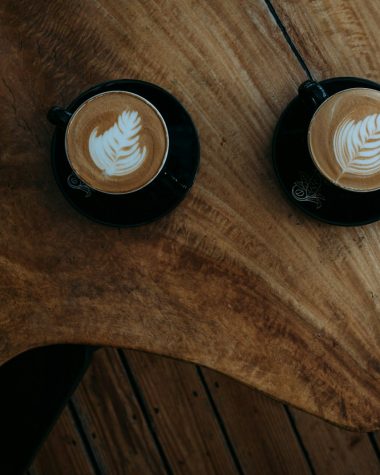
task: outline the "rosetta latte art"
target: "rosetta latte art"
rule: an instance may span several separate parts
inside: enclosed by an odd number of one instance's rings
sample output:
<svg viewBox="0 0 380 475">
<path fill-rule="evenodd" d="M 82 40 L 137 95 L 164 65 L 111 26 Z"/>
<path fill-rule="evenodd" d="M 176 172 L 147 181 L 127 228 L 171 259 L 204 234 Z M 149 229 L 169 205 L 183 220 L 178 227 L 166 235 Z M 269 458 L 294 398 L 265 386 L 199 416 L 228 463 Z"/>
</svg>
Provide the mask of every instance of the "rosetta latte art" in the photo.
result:
<svg viewBox="0 0 380 475">
<path fill-rule="evenodd" d="M 89 152 L 92 159 L 96 166 L 103 171 L 104 174 L 110 176 L 121 176 L 126 175 L 138 169 L 144 161 L 147 152 L 146 147 L 140 147 L 140 136 L 138 133 L 141 129 L 141 120 L 137 111 L 124 111 L 119 116 L 116 123 L 99 136 L 97 126 L 92 132 L 89 139 Z"/>
<path fill-rule="evenodd" d="M 349 120 L 343 121 L 337 129 L 335 133 L 333 141 L 334 153 L 343 173 L 349 173 L 361 176 L 366 176 L 374 174 L 380 171 L 380 114 L 372 114 L 359 121 Z"/>
</svg>

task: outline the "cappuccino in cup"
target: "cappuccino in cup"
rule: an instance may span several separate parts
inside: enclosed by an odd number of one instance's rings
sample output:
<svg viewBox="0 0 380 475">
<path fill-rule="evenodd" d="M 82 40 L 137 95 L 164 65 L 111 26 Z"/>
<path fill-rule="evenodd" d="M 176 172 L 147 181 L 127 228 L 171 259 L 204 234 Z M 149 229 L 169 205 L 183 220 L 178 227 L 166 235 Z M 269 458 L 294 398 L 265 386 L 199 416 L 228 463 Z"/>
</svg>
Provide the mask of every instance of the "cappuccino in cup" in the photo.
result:
<svg viewBox="0 0 380 475">
<path fill-rule="evenodd" d="M 352 88 L 337 93 L 331 96 L 320 105 L 312 117 L 308 132 L 308 145 L 310 154 L 314 163 L 320 172 L 330 181 L 337 186 L 351 191 L 362 192 L 372 191 L 380 189 L 380 92 L 374 89 L 364 88 Z"/>
<path fill-rule="evenodd" d="M 169 145 L 169 138 L 166 125 L 160 113 L 152 104 L 142 97 L 126 91 L 111 91 L 96 95 L 87 100 L 74 112 L 68 124 L 65 137 L 65 147 L 68 160 L 72 168 L 79 178 L 92 189 L 111 194 L 123 194 L 136 191 L 148 185 L 159 173 L 165 164 Z"/>
</svg>

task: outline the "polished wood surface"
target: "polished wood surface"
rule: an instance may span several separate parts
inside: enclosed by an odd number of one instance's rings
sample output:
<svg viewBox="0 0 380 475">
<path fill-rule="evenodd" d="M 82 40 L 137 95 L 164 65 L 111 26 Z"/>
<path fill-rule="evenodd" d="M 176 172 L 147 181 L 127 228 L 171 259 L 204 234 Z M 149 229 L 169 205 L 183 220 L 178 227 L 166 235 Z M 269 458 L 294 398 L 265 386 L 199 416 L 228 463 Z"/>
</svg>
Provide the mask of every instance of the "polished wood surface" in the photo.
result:
<svg viewBox="0 0 380 475">
<path fill-rule="evenodd" d="M 32 464 L 29 475 L 45 475 L 55 474 L 86 475 L 90 472 L 72 458 L 73 450 L 79 460 L 91 459 L 91 467 L 96 475 L 142 475 L 163 473 L 181 475 L 218 475 L 222 474 L 251 475 L 378 475 L 380 471 L 379 450 L 373 434 L 364 434 L 341 429 L 306 413 L 289 408 L 232 379 L 214 371 L 202 369 L 191 364 L 141 352 L 103 349 L 95 353 L 92 364 L 69 404 L 70 413 L 65 412 Z M 66 422 L 71 415 L 76 424 Z M 145 465 L 136 464 L 135 460 L 146 461 Z"/>
<path fill-rule="evenodd" d="M 58 342 L 79 342 L 140 349 L 192 361 L 227 374 L 274 397 L 340 425 L 361 431 L 380 427 L 379 225 L 348 229 L 319 224 L 290 207 L 278 189 L 270 163 L 271 136 L 279 114 L 307 76 L 264 0 L 211 2 L 84 0 L 73 4 L 59 0 L 51 3 L 3 0 L 0 5 L 1 83 L 2 113 L 0 119 L 0 217 L 0 363 L 31 347 Z M 55 185 L 50 169 L 49 150 L 52 128 L 45 119 L 47 109 L 55 103 L 66 105 L 85 88 L 102 81 L 123 76 L 155 82 L 177 96 L 192 115 L 200 134 L 202 154 L 200 174 L 192 191 L 178 209 L 157 223 L 137 229 L 111 229 L 89 222 L 69 207 Z M 306 28 L 309 47 L 306 57 L 318 77 L 354 73 L 375 78 L 378 41 L 374 25 L 379 11 L 372 7 L 354 8 L 357 3 L 314 2 L 312 19 L 305 0 L 287 7 L 287 1 L 274 4 L 296 40 Z M 358 42 L 357 57 L 338 47 L 347 39 Z M 345 67 L 341 71 L 334 61 L 343 54 Z M 359 51 L 371 70 L 358 64 Z"/>
<path fill-rule="evenodd" d="M 313 76 L 318 80 L 334 76 L 354 76 L 363 77 L 379 82 L 380 58 L 376 52 L 379 46 L 378 27 L 380 14 L 377 1 L 351 0 L 323 0 L 288 2 L 281 0 L 273 0 L 271 1 L 293 41 Z M 308 8 L 307 15 L 304 8 Z"/>
</svg>

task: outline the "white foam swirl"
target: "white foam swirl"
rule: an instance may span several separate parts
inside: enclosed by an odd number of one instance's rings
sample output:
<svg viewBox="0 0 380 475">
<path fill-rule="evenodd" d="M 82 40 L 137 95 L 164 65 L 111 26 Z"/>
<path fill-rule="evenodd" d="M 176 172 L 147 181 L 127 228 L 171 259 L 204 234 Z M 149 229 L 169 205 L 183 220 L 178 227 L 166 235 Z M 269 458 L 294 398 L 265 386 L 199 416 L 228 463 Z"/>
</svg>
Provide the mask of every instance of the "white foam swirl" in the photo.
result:
<svg viewBox="0 0 380 475">
<path fill-rule="evenodd" d="M 129 174 L 139 168 L 144 160 L 146 155 L 146 147 L 140 147 L 140 136 L 138 133 L 141 129 L 139 112 L 133 111 L 124 111 L 119 116 L 116 123 L 101 135 L 97 135 L 98 127 L 94 128 L 89 139 L 89 152 L 92 159 L 96 166 L 109 176 L 121 176 Z"/>
<path fill-rule="evenodd" d="M 337 129 L 334 135 L 333 144 L 335 156 L 342 170 L 342 173 L 349 173 L 362 176 L 366 176 L 374 174 L 380 171 L 380 114 L 372 114 L 357 122 L 353 120 L 344 120 Z"/>
</svg>

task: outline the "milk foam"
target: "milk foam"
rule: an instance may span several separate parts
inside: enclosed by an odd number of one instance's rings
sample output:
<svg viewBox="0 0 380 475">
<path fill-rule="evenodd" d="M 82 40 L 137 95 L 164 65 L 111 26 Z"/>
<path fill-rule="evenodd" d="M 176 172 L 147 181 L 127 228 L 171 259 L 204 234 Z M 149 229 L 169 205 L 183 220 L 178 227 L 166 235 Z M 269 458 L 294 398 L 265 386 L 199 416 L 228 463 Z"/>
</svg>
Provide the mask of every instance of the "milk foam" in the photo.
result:
<svg viewBox="0 0 380 475">
<path fill-rule="evenodd" d="M 368 176 L 376 173 L 380 171 L 380 114 L 371 114 L 358 121 L 350 120 L 344 120 L 337 128 L 334 135 L 333 142 L 334 154 L 341 168 L 342 173 L 350 173 L 359 176 Z"/>
<path fill-rule="evenodd" d="M 130 193 L 141 189 L 155 179 L 163 167 L 168 154 L 169 142 L 169 137 L 166 125 L 163 118 L 155 107 L 141 96 L 125 91 L 109 91 L 92 97 L 82 104 L 74 113 L 67 127 L 65 138 L 65 149 L 71 167 L 79 179 L 89 187 L 100 192 L 112 194 L 121 194 Z"/>
<path fill-rule="evenodd" d="M 147 147 L 140 147 L 140 141 L 141 119 L 137 111 L 124 111 L 118 117 L 117 122 L 102 134 L 98 136 L 98 127 L 95 127 L 92 131 L 89 138 L 89 153 L 96 166 L 107 176 L 123 176 L 131 173 L 138 169 L 143 163 L 147 153 Z"/>
</svg>

